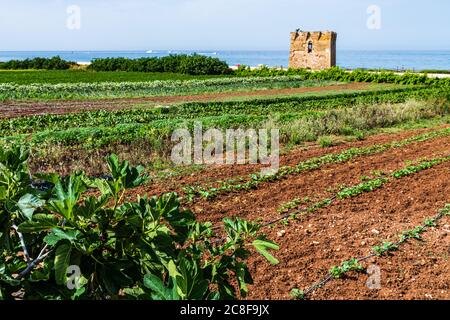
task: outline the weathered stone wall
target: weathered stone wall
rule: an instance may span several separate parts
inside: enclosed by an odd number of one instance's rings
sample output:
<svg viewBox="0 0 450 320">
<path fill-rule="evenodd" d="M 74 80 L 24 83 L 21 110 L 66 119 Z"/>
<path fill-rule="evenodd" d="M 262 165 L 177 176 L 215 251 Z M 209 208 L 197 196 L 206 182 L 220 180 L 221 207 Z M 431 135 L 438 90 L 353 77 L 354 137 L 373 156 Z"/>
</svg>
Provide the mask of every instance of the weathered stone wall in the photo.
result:
<svg viewBox="0 0 450 320">
<path fill-rule="evenodd" d="M 291 32 L 291 43 L 289 67 L 292 68 L 308 68 L 314 70 L 320 70 L 329 68 L 336 65 L 336 45 L 337 33 L 329 31 L 324 32 Z"/>
</svg>

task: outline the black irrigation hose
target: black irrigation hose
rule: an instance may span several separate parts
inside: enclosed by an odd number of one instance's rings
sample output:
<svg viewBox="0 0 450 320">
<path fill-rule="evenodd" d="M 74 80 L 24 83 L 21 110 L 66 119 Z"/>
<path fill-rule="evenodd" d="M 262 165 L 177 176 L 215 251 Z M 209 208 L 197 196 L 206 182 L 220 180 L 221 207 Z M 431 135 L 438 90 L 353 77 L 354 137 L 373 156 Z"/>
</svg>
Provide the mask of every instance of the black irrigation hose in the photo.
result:
<svg viewBox="0 0 450 320">
<path fill-rule="evenodd" d="M 284 214 L 280 217 L 262 224 L 262 228 L 269 226 L 288 218 L 293 215 L 299 214 L 302 213 L 307 212 L 310 207 L 306 207 L 308 208 L 302 208 L 295 211 Z M 339 194 L 339 192 L 335 194 L 330 198 L 322 200 L 324 201 L 328 200 L 330 203 L 327 205 L 331 205 L 337 198 Z M 220 225 L 219 225 L 214 227 L 213 226 L 212 230 L 218 230 L 224 226 Z M 443 156 L 449 158 L 450 154 Z"/>
<path fill-rule="evenodd" d="M 40 191 L 46 191 L 50 190 L 54 188 L 54 184 L 50 182 L 39 180 L 37 180 L 31 179 L 31 183 L 30 186 L 34 189 L 36 189 Z M 104 174 L 98 174 L 100 175 L 90 176 L 87 178 L 92 179 L 99 179 L 107 181 L 110 181 L 114 178 L 110 175 Z M 61 178 L 65 178 L 68 176 L 65 176 Z"/>
<path fill-rule="evenodd" d="M 305 208 L 302 208 L 297 210 L 293 212 L 287 213 L 278 218 L 271 221 L 265 223 L 261 225 L 261 228 L 264 228 L 279 222 L 283 220 L 288 218 L 293 215 L 303 213 L 308 211 L 309 207 Z M 220 229 L 224 226 L 223 225 L 219 225 L 212 228 L 210 229 L 214 231 Z M 335 194 L 333 197 L 329 198 L 330 204 L 336 199 L 338 194 Z M 213 242 L 218 243 L 226 240 L 226 237 L 223 237 Z"/>
<path fill-rule="evenodd" d="M 306 212 L 308 211 L 309 207 L 305 208 L 302 208 L 292 212 L 289 212 L 285 214 L 278 218 L 268 222 L 262 225 L 262 227 L 266 227 L 274 224 L 285 219 L 289 218 L 290 216 Z M 334 196 L 326 200 L 330 201 L 329 205 L 330 204 L 332 204 L 336 199 L 338 195 L 338 193 L 337 192 Z"/>
<path fill-rule="evenodd" d="M 303 298 L 304 298 L 319 288 L 323 286 L 335 278 L 329 273 L 325 278 L 316 283 L 312 285 L 303 292 Z M 355 260 L 359 263 L 368 259 L 379 256 L 377 253 L 374 252 L 364 257 L 361 257 Z M 442 208 L 436 216 L 430 220 L 434 222 L 432 223 L 436 223 L 444 216 Z M 405 242 L 405 241 L 400 240 L 392 244 L 395 246 L 399 246 Z"/>
<path fill-rule="evenodd" d="M 329 273 L 325 278 L 314 284 L 307 289 L 303 293 L 303 299 L 308 295 L 329 282 L 335 278 Z M 264 223 L 261 227 L 262 228 L 272 225 L 280 221 L 288 218 L 293 215 L 301 213 L 308 211 L 308 208 L 302 208 L 292 212 L 287 213 L 278 218 L 268 222 Z M 355 259 L 358 263 L 369 259 L 378 256 L 378 253 L 373 252 L 366 256 Z M 432 220 L 435 223 L 444 216 L 442 209 Z M 326 200 L 330 201 L 329 205 L 333 203 L 333 201 L 337 198 L 339 193 L 336 193 L 334 196 Z M 223 237 L 212 242 L 216 244 L 225 241 L 227 237 Z M 394 243 L 394 246 L 398 246 L 405 242 L 401 240 Z M 223 226 L 216 226 L 211 229 L 214 230 L 218 230 Z M 450 157 L 450 153 L 449 155 L 446 157 Z"/>
</svg>

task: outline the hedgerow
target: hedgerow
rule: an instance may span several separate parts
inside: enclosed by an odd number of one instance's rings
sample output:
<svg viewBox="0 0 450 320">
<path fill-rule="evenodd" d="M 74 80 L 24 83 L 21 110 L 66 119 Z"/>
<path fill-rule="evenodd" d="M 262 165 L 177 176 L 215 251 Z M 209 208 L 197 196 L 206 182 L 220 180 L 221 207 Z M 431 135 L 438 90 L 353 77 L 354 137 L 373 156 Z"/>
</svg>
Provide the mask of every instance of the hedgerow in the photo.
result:
<svg viewBox="0 0 450 320">
<path fill-rule="evenodd" d="M 89 70 L 100 71 L 119 71 L 142 72 L 168 72 L 195 75 L 217 75 L 230 74 L 231 72 L 229 67 L 225 62 L 215 58 L 195 54 L 193 55 L 171 55 L 163 57 L 154 57 L 134 59 L 124 58 L 114 58 L 94 59 L 88 68 Z"/>
<path fill-rule="evenodd" d="M 76 63 L 63 60 L 58 56 L 50 58 L 37 58 L 21 60 L 12 60 L 5 62 L 0 62 L 0 69 L 10 70 L 27 69 L 32 69 L 55 70 L 66 70 L 70 68 L 70 66 Z"/>
</svg>

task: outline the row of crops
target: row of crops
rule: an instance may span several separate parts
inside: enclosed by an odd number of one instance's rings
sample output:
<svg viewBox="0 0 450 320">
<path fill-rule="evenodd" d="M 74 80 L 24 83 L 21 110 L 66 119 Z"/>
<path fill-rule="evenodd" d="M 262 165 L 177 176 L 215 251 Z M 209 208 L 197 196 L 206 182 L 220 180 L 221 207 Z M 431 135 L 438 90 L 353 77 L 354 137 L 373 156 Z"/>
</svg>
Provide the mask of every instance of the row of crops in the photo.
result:
<svg viewBox="0 0 450 320">
<path fill-rule="evenodd" d="M 50 129 L 66 129 L 71 127 L 88 126 L 115 126 L 121 124 L 131 124 L 135 123 L 144 124 L 157 120 L 174 119 L 196 119 L 209 116 L 236 115 L 266 115 L 273 113 L 303 112 L 311 110 L 322 110 L 339 107 L 344 107 L 359 104 L 384 103 L 382 102 L 399 103 L 411 98 L 425 98 L 445 95 L 446 91 L 438 88 L 434 89 L 410 87 L 390 90 L 378 90 L 362 92 L 339 93 L 315 96 L 275 98 L 262 100 L 258 99 L 239 101 L 209 102 L 200 102 L 186 103 L 169 107 L 158 107 L 141 110 L 122 110 L 113 112 L 101 110 L 61 115 L 41 115 L 33 117 L 26 117 L 0 120 L 0 135 L 19 133 L 33 132 L 41 128 Z"/>
<path fill-rule="evenodd" d="M 318 290 L 334 279 L 342 279 L 348 274 L 354 272 L 366 273 L 366 268 L 362 264 L 373 257 L 388 257 L 396 251 L 399 251 L 403 245 L 412 240 L 423 241 L 422 235 L 431 229 L 436 228 L 441 219 L 450 216 L 450 204 L 447 203 L 444 207 L 438 210 L 437 214 L 424 219 L 422 224 L 410 229 L 403 230 L 399 234 L 380 242 L 380 244 L 372 247 L 369 254 L 361 257 L 355 257 L 348 260 L 344 261 L 339 265 L 332 266 L 325 277 L 303 290 L 296 288 L 292 289 L 290 293 L 291 297 L 298 299 L 305 299 L 316 290 Z M 331 206 L 335 201 L 362 196 L 370 192 L 383 188 L 394 180 L 399 180 L 405 177 L 412 176 L 441 164 L 450 160 L 450 156 L 429 159 L 416 159 L 414 163 L 395 171 L 388 176 L 384 176 L 374 178 L 353 186 L 345 187 L 336 193 L 334 196 L 326 198 L 300 209 L 298 203 L 291 206 L 283 203 L 282 208 L 289 208 L 285 211 L 291 211 L 283 215 L 283 219 L 296 219 L 301 215 L 305 220 L 307 215 L 312 215 L 319 209 Z"/>
<path fill-rule="evenodd" d="M 282 70 L 267 68 L 253 69 L 243 66 L 237 70 L 235 74 L 239 76 L 265 76 L 267 77 L 288 75 L 291 76 L 302 76 L 306 79 L 326 80 L 330 80 L 352 82 L 364 82 L 387 83 L 392 83 L 408 85 L 435 85 L 450 86 L 450 78 L 442 78 L 430 77 L 426 74 L 409 73 L 399 74 L 389 71 L 376 72 L 359 69 L 349 72 L 343 69 L 336 67 L 315 72 L 305 69 L 294 69 Z"/>
<path fill-rule="evenodd" d="M 45 83 L 24 85 L 13 83 L 0 83 L 0 100 L 29 99 L 53 99 L 114 98 L 160 96 L 214 92 L 245 91 L 259 89 L 273 89 L 325 85 L 340 82 L 392 83 L 399 85 L 421 85 L 447 87 L 450 85 L 450 78 L 430 78 L 425 75 L 413 74 L 398 75 L 391 72 L 383 72 L 379 73 L 357 70 L 350 72 L 337 68 L 332 68 L 327 70 L 316 72 L 305 70 L 277 70 L 269 69 L 253 70 L 241 69 L 237 71 L 237 76 L 223 78 L 209 79 L 151 81 L 139 82 L 100 82 L 90 83 L 86 82 L 49 84 Z"/>
<path fill-rule="evenodd" d="M 401 148 L 414 143 L 422 142 L 441 137 L 446 137 L 450 135 L 450 128 L 446 128 L 438 130 L 404 139 L 400 141 L 395 141 L 383 144 L 377 144 L 365 147 L 358 147 L 344 150 L 338 153 L 328 153 L 322 156 L 310 158 L 295 165 L 291 166 L 287 165 L 280 168 L 277 173 L 269 176 L 260 174 L 251 174 L 246 177 L 239 176 L 230 178 L 225 181 L 215 182 L 202 185 L 198 184 L 185 186 L 184 189 L 186 197 L 189 201 L 199 197 L 209 200 L 213 199 L 220 195 L 241 192 L 256 189 L 261 185 L 268 182 L 275 182 L 293 175 L 320 169 L 327 165 L 339 163 L 345 163 L 359 157 L 378 154 L 382 153 L 388 150 Z M 297 205 L 297 198 L 283 205 L 279 208 L 281 212 L 288 208 L 292 208 L 292 204 Z"/>
<path fill-rule="evenodd" d="M 342 109 L 358 105 L 367 105 L 385 103 L 400 103 L 413 99 L 424 100 L 437 97 L 448 98 L 448 92 L 441 88 L 404 88 L 395 90 L 377 91 L 370 91 L 358 93 L 345 93 L 320 97 L 301 97 L 277 98 L 266 100 L 258 100 L 200 103 L 188 103 L 168 108 L 163 107 L 144 110 L 125 110 L 113 112 L 103 111 L 97 111 L 63 115 L 48 115 L 0 120 L 0 134 L 2 141 L 23 142 L 27 141 L 32 144 L 40 144 L 57 143 L 65 145 L 81 144 L 89 147 L 99 147 L 114 142 L 128 142 L 140 139 L 155 141 L 167 140 L 174 129 L 180 127 L 193 128 L 194 123 L 200 121 L 204 128 L 233 128 L 262 127 L 270 120 L 281 125 L 291 123 L 303 118 L 314 119 L 320 118 L 329 110 Z"/>
<path fill-rule="evenodd" d="M 197 80 L 173 80 L 138 82 L 107 82 L 85 83 L 31 84 L 23 85 L 12 83 L 4 83 L 0 84 L 0 100 L 43 99 L 85 99 L 141 97 L 160 96 L 166 96 L 186 94 L 194 94 L 215 92 L 248 91 L 260 89 L 274 89 L 319 86 L 337 84 L 333 81 L 309 80 L 302 76 L 281 76 L 279 77 L 248 77 L 216 78 Z"/>
</svg>

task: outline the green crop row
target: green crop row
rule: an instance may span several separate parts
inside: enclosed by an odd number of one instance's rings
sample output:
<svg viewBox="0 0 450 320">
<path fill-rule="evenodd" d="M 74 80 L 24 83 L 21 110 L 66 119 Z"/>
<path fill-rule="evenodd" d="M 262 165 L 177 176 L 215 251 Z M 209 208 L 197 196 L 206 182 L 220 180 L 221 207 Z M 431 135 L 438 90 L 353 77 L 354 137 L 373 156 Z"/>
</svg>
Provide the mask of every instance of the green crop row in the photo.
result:
<svg viewBox="0 0 450 320">
<path fill-rule="evenodd" d="M 259 174 L 250 174 L 247 179 L 240 177 L 234 179 L 230 179 L 225 183 L 218 187 L 213 187 L 197 185 L 185 186 L 184 191 L 188 200 L 192 200 L 196 197 L 202 197 L 206 199 L 213 199 L 219 195 L 244 190 L 255 189 L 262 183 L 280 180 L 290 175 L 297 174 L 304 172 L 318 169 L 325 165 L 333 163 L 339 163 L 346 162 L 360 156 L 369 155 L 383 152 L 393 148 L 399 148 L 415 142 L 420 142 L 439 137 L 450 135 L 450 128 L 439 130 L 398 141 L 382 144 L 378 144 L 367 147 L 351 148 L 338 153 L 332 153 L 321 156 L 308 159 L 294 166 L 284 166 L 279 169 L 277 173 L 268 176 Z"/>
<path fill-rule="evenodd" d="M 114 82 L 147 82 L 159 80 L 182 80 L 203 79 L 223 77 L 230 77 L 228 76 L 196 76 L 173 73 L 153 73 L 131 72 L 123 72 L 119 71 L 113 72 L 95 72 L 82 69 L 71 69 L 67 70 L 0 70 L 0 83 L 14 83 L 20 85 L 38 84 L 79 83 Z"/>
<path fill-rule="evenodd" d="M 446 87 L 450 86 L 450 78 L 439 79 L 415 74 L 398 75 L 387 73 L 374 73 L 362 71 L 347 72 L 337 68 L 333 68 L 325 71 L 313 72 L 303 70 L 287 71 L 280 71 L 280 76 L 240 77 L 231 77 L 214 79 L 177 81 L 177 80 L 140 82 L 109 82 L 85 83 L 37 84 L 20 85 L 11 83 L 0 84 L 0 100 L 25 99 L 66 99 L 99 98 L 136 97 L 162 95 L 168 95 L 191 94 L 207 92 L 220 92 L 234 90 L 252 90 L 256 89 L 298 87 L 304 84 L 309 85 L 323 81 L 392 83 L 406 85 L 420 85 Z"/>
<path fill-rule="evenodd" d="M 273 221 L 283 221 L 289 218 L 296 219 L 299 213 L 308 214 L 312 213 L 320 209 L 331 205 L 336 199 L 341 200 L 359 196 L 366 193 L 374 191 L 381 188 L 393 178 L 399 179 L 407 175 L 399 175 L 399 173 L 403 172 L 406 168 L 395 171 L 390 177 L 374 178 L 356 185 L 344 188 L 332 197 L 322 199 L 308 206 L 307 208 L 298 210 L 290 211 L 299 207 L 294 205 L 298 198 L 296 198 L 280 205 L 277 212 L 283 212 L 284 208 L 288 208 L 285 212 L 282 218 L 279 218 Z M 428 169 L 445 162 L 450 161 L 450 156 L 442 157 L 429 160 L 424 160 L 417 165 L 416 170 L 411 172 L 410 175 L 417 173 L 424 170 Z M 270 222 L 265 224 L 270 226 Z"/>
<path fill-rule="evenodd" d="M 364 257 L 358 258 L 352 258 L 342 262 L 340 266 L 332 266 L 329 270 L 328 276 L 314 284 L 304 291 L 297 288 L 292 289 L 290 293 L 291 296 L 296 299 L 305 299 L 310 294 L 327 283 L 334 279 L 340 279 L 350 272 L 363 272 L 365 269 L 361 263 L 362 262 L 370 258 L 383 256 L 395 251 L 399 250 L 399 247 L 410 240 L 421 240 L 423 234 L 431 228 L 436 226 L 439 221 L 444 217 L 450 215 L 450 204 L 446 204 L 445 207 L 439 210 L 437 215 L 433 217 L 425 219 L 423 223 L 411 229 L 402 231 L 399 236 L 398 242 L 386 241 L 380 245 L 372 248 L 372 253 Z"/>
<path fill-rule="evenodd" d="M 441 163 L 444 159 L 437 159 L 427 162 L 423 162 L 417 165 L 411 165 L 405 168 L 394 173 L 393 175 L 395 178 L 399 178 L 410 175 L 422 170 L 430 168 L 437 164 Z"/>
<path fill-rule="evenodd" d="M 267 120 L 270 114 L 286 114 L 280 121 L 288 120 L 297 116 L 290 114 L 296 112 L 306 112 L 310 110 L 323 110 L 331 108 L 339 108 L 362 104 L 387 103 L 399 103 L 411 99 L 426 99 L 432 97 L 447 97 L 448 92 L 438 88 L 403 88 L 392 90 L 371 91 L 356 93 L 344 93 L 326 96 L 280 98 L 259 100 L 235 101 L 200 103 L 188 103 L 166 107 L 141 110 L 122 110 L 113 112 L 104 110 L 60 115 L 43 115 L 0 120 L 0 136 L 4 136 L 25 133 L 30 133 L 40 130 L 62 130 L 74 127 L 91 127 L 104 126 L 109 128 L 120 125 L 150 124 L 150 122 L 171 119 L 176 123 L 180 123 L 184 119 L 196 119 L 209 116 L 228 117 L 238 116 L 242 118 L 246 115 Z M 242 125 L 238 123 L 234 125 L 244 127 L 250 121 L 243 121 Z M 161 122 L 154 125 L 160 128 Z"/>
<path fill-rule="evenodd" d="M 13 83 L 4 83 L 0 84 L 0 100 L 51 99 L 81 99 L 141 97 L 178 95 L 187 94 L 195 94 L 213 92 L 243 91 L 272 88 L 274 89 L 310 86 L 314 86 L 331 83 L 315 80 L 309 80 L 305 79 L 301 76 L 295 76 L 291 77 L 284 76 L 271 78 L 263 77 L 239 77 L 184 80 L 174 80 L 139 82 L 108 82 L 84 83 L 33 84 L 21 85 Z"/>
<path fill-rule="evenodd" d="M 265 68 L 256 69 L 252 70 L 246 66 L 242 66 L 234 73 L 239 76 L 276 76 L 291 75 L 302 76 L 306 79 L 313 79 L 328 80 L 354 82 L 394 83 L 398 84 L 417 85 L 421 84 L 426 85 L 433 85 L 450 86 L 450 78 L 431 78 L 424 74 L 412 73 L 408 72 L 402 75 L 387 71 L 377 72 L 369 71 L 358 69 L 350 72 L 337 67 L 315 72 L 305 69 L 297 69 L 281 70 Z"/>
</svg>

